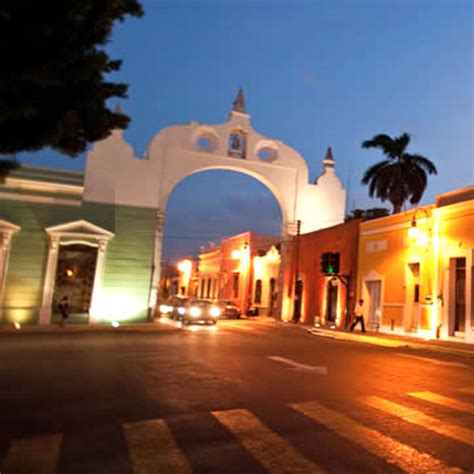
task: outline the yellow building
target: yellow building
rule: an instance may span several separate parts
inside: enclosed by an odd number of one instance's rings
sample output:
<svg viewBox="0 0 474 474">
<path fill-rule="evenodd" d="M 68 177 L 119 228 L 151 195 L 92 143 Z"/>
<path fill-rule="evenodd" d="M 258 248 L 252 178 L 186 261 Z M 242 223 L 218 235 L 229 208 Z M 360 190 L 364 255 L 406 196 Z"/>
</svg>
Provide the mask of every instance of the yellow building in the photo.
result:
<svg viewBox="0 0 474 474">
<path fill-rule="evenodd" d="M 357 288 L 357 298 L 364 298 L 365 318 L 369 328 L 383 332 L 469 342 L 474 343 L 473 265 L 474 261 L 474 186 L 439 195 L 435 204 L 374 220 L 361 223 L 359 246 Z"/>
<path fill-rule="evenodd" d="M 178 265 L 181 294 L 206 299 L 231 301 L 239 307 L 243 313 L 250 307 L 257 307 L 261 314 L 274 314 L 277 306 L 278 282 L 280 263 L 280 255 L 276 237 L 258 235 L 250 231 L 222 239 L 219 244 L 212 244 L 206 248 L 201 248 L 197 265 L 193 265 L 191 261 L 187 259 L 180 261 Z"/>
</svg>

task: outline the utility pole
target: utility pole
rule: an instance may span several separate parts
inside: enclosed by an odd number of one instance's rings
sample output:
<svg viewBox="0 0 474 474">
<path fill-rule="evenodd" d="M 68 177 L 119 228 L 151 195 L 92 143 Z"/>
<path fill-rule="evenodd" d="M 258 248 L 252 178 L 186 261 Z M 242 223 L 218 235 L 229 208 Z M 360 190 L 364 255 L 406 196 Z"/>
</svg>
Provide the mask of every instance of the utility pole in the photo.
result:
<svg viewBox="0 0 474 474">
<path fill-rule="evenodd" d="M 297 220 L 297 230 L 295 240 L 295 250 L 294 254 L 295 256 L 294 279 L 294 295 L 293 316 L 293 320 L 295 323 L 298 322 L 301 316 L 301 306 L 302 290 L 301 286 L 299 282 L 299 248 L 301 228 L 301 220 Z"/>
</svg>

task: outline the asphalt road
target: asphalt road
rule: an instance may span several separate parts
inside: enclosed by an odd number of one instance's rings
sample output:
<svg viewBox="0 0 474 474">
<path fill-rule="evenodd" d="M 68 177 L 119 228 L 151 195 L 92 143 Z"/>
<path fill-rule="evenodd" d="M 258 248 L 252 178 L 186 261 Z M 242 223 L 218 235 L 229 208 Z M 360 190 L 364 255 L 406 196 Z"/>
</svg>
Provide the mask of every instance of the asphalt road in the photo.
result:
<svg viewBox="0 0 474 474">
<path fill-rule="evenodd" d="M 386 348 L 313 336 L 298 327 L 276 325 L 255 321 L 228 321 L 216 327 L 162 334 L 84 334 L 0 336 L 0 474 L 105 473 L 123 474 L 174 473 L 319 473 L 474 472 L 474 360 L 400 348 Z"/>
</svg>

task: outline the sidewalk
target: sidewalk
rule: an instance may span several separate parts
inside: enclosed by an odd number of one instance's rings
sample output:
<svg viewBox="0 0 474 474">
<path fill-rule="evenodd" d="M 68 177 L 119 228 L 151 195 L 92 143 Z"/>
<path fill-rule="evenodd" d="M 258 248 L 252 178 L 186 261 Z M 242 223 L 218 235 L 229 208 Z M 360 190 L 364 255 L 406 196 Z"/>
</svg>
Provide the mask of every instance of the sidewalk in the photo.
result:
<svg viewBox="0 0 474 474">
<path fill-rule="evenodd" d="M 474 345 L 469 343 L 445 341 L 433 339 L 434 340 L 426 340 L 419 337 L 387 334 L 374 332 L 369 332 L 363 333 L 359 331 L 352 332 L 336 329 L 322 328 L 318 328 L 306 325 L 305 329 L 310 333 L 316 336 L 332 338 L 332 339 L 343 340 L 366 343 L 386 347 L 403 347 L 415 349 L 429 350 L 449 354 L 457 355 L 470 358 L 474 358 Z"/>
<path fill-rule="evenodd" d="M 87 324 L 66 324 L 64 328 L 54 324 L 46 325 L 27 325 L 17 328 L 13 325 L 7 326 L 0 326 L 0 335 L 7 334 L 63 334 L 98 333 L 166 333 L 175 332 L 180 330 L 178 326 L 158 320 L 142 323 L 136 323 L 120 324 L 116 327 L 109 323 Z"/>
</svg>

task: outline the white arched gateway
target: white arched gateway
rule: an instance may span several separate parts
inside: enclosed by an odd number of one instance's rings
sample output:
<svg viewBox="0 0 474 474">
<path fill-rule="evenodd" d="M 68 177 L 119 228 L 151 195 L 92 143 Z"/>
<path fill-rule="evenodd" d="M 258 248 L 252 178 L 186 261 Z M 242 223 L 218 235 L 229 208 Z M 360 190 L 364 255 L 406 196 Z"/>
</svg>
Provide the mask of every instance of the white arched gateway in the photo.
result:
<svg viewBox="0 0 474 474">
<path fill-rule="evenodd" d="M 131 146 L 123 138 L 122 131 L 115 131 L 106 140 L 96 143 L 87 157 L 83 201 L 157 209 L 157 217 L 154 248 L 154 269 L 151 281 L 149 302 L 152 307 L 156 300 L 156 290 L 160 276 L 160 265 L 165 211 L 168 199 L 175 186 L 186 177 L 199 172 L 216 169 L 236 171 L 253 177 L 270 189 L 281 207 L 282 215 L 282 237 L 286 236 L 297 220 L 301 221 L 301 232 L 305 233 L 340 223 L 344 219 L 345 192 L 334 172 L 334 162 L 330 149 L 323 163 L 323 172 L 312 185 L 309 181 L 308 166 L 300 154 L 280 141 L 263 136 L 255 131 L 250 124 L 250 117 L 245 111 L 243 96 L 241 89 L 226 123 L 216 125 L 200 124 L 196 122 L 167 128 L 159 132 L 152 140 L 143 159 L 136 157 Z"/>
</svg>

